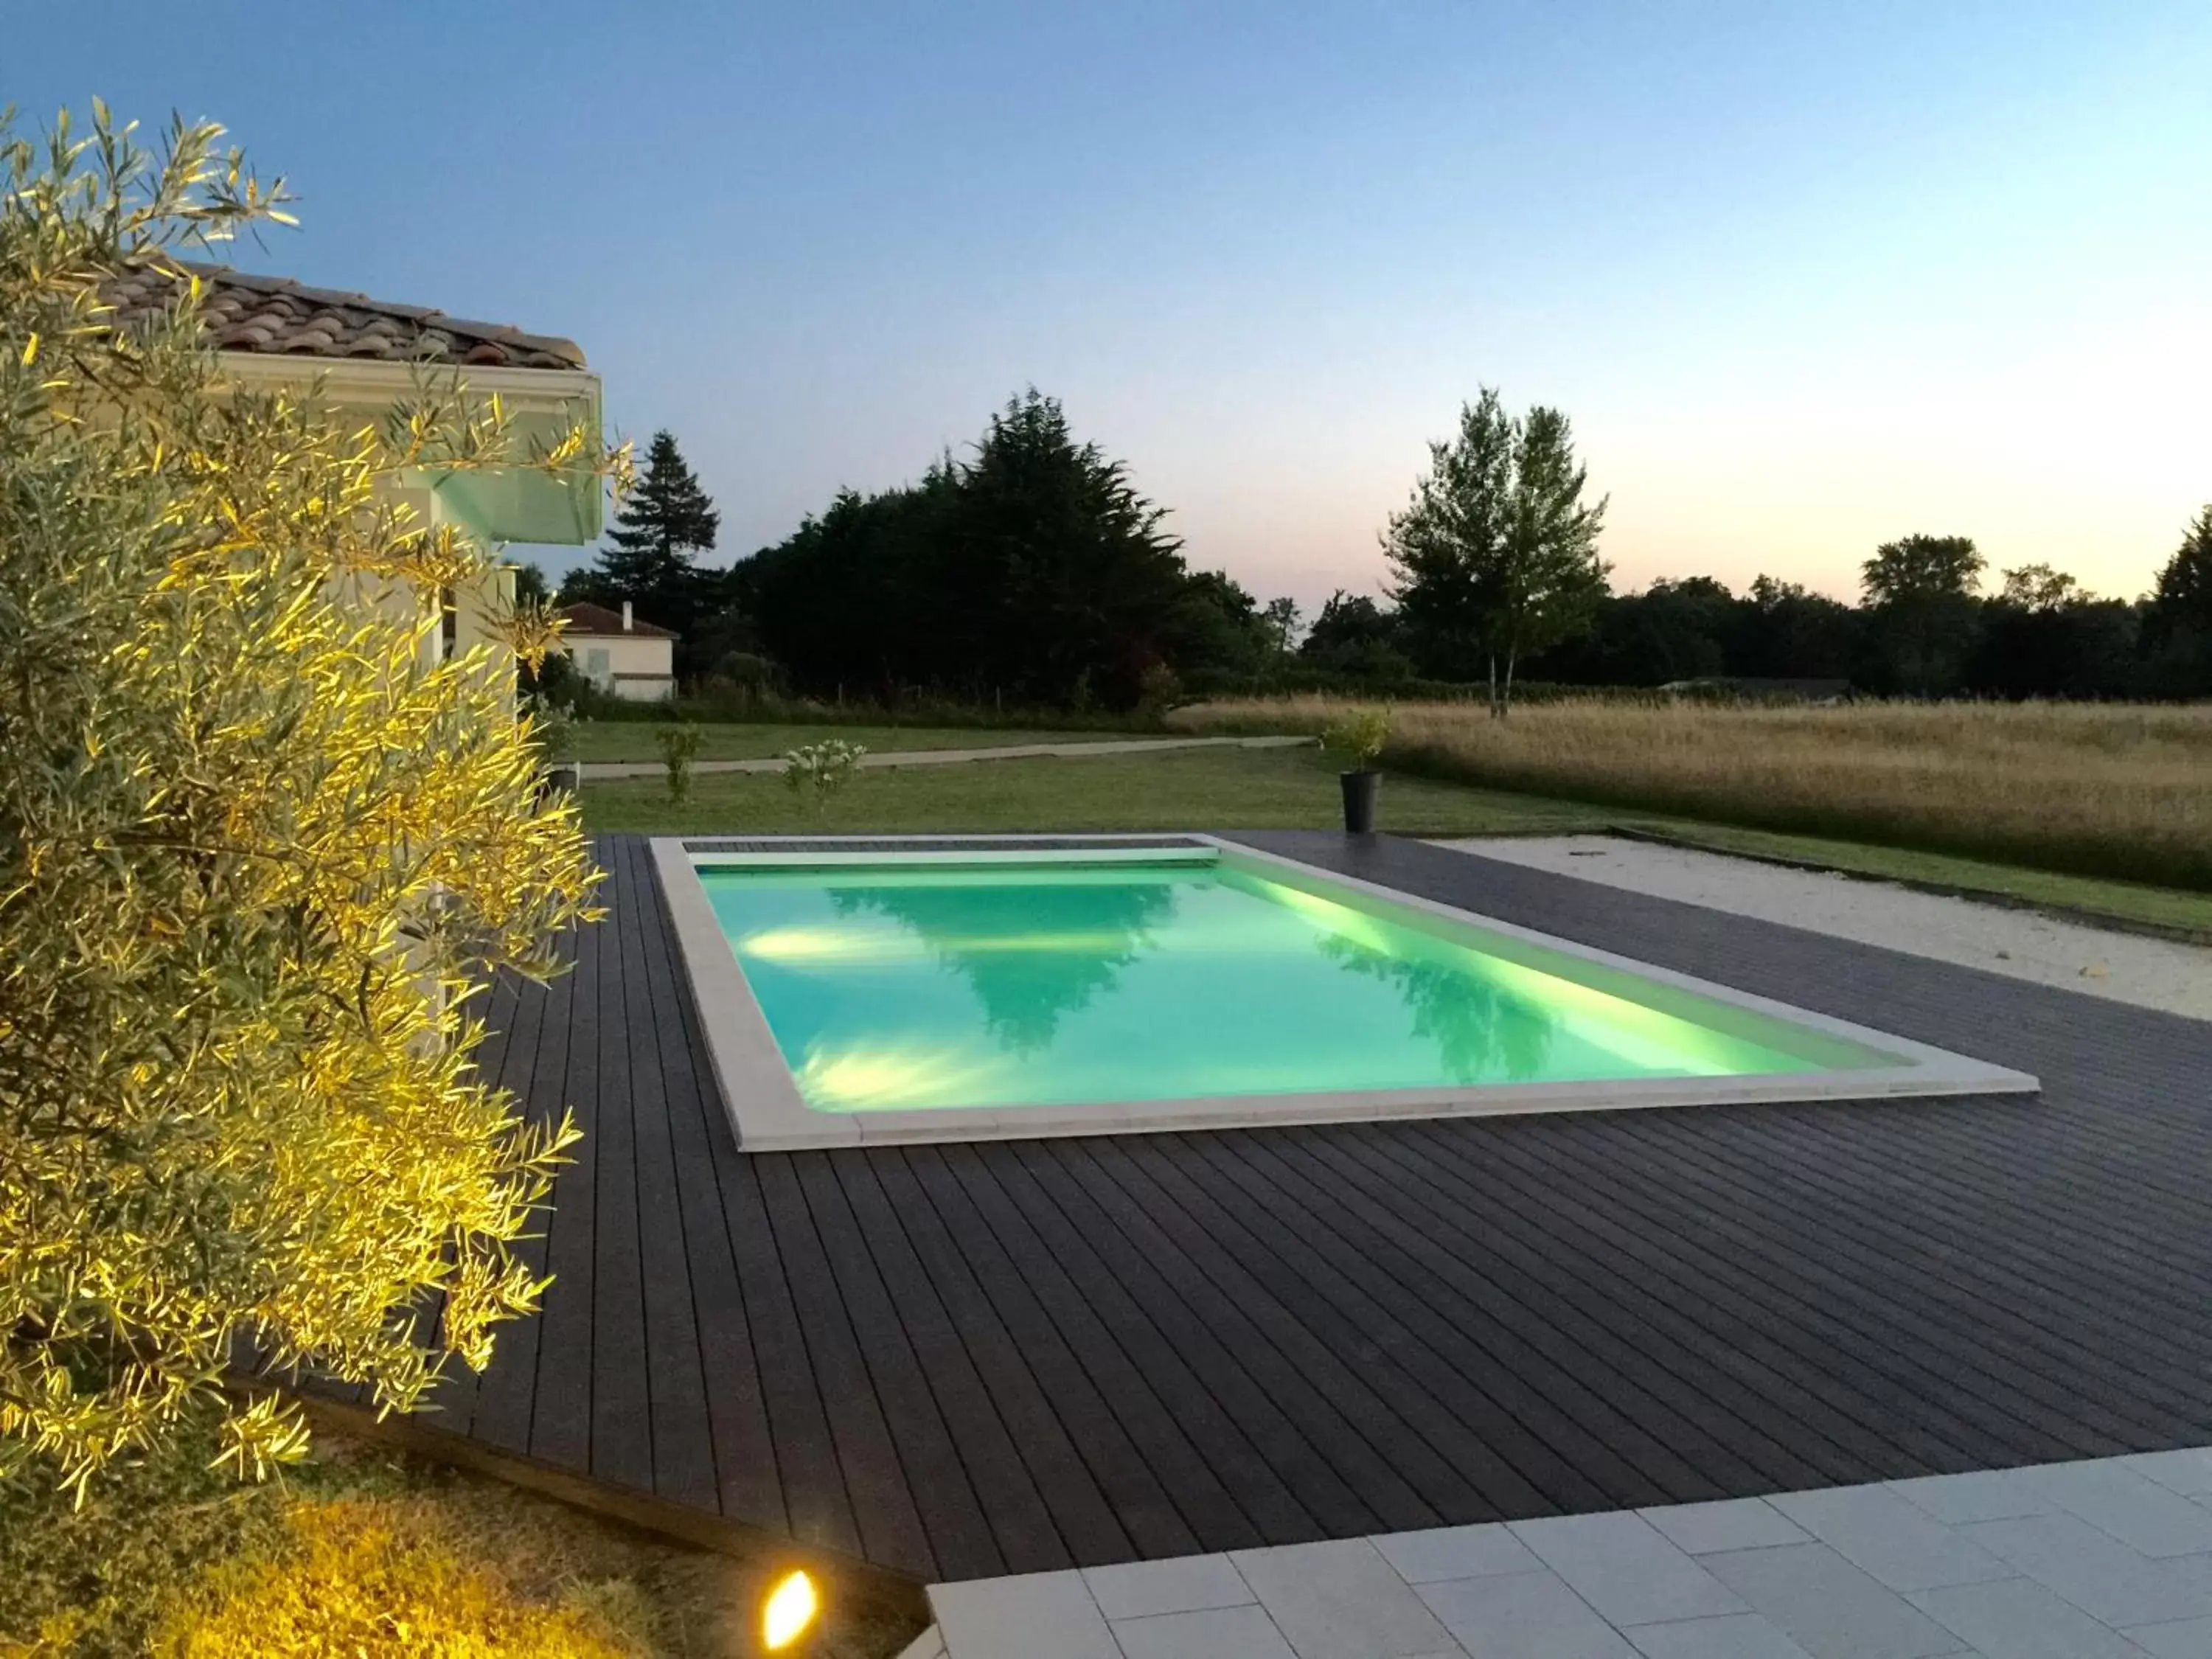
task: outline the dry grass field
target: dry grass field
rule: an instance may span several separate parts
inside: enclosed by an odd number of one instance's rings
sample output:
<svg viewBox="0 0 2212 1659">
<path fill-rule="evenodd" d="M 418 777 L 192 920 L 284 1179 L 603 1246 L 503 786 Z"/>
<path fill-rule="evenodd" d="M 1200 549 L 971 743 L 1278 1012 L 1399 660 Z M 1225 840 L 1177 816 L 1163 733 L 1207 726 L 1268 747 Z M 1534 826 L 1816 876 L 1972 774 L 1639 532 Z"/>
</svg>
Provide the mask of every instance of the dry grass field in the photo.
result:
<svg viewBox="0 0 2212 1659">
<path fill-rule="evenodd" d="M 1529 706 L 1496 723 L 1476 704 L 1417 703 L 1396 706 L 1386 767 L 1461 781 L 1756 828 L 1956 854 L 2047 869 L 2170 886 L 2212 890 L 2212 706 L 1862 703 L 1830 708 L 1643 704 L 1590 700 Z M 1175 711 L 1170 726 L 1208 733 L 1316 732 L 1350 704 L 1340 698 L 1295 697 L 1211 702 Z"/>
</svg>

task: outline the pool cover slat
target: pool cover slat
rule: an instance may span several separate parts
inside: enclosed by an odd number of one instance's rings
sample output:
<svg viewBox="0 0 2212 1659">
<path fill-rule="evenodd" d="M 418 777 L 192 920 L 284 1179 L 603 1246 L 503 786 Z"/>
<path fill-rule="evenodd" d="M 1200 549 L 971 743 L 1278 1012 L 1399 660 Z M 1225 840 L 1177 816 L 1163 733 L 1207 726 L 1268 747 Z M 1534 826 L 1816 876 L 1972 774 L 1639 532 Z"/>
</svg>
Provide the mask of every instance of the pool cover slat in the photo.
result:
<svg viewBox="0 0 2212 1659">
<path fill-rule="evenodd" d="M 549 1238 L 524 1250 L 559 1275 L 539 1317 L 507 1329 L 468 1411 L 426 1421 L 577 1472 L 658 1485 L 665 1496 L 932 1578 L 969 1577 L 1379 1529 L 1420 1510 L 1452 1522 L 2212 1442 L 2212 1026 L 1406 842 L 1279 831 L 1243 838 L 1306 862 L 2041 1075 L 2045 1098 L 1729 1108 L 750 1156 L 734 1148 L 642 840 L 603 839 L 610 917 L 575 941 L 574 975 L 497 1006 L 513 1029 L 483 1055 L 537 1115 L 573 1105 L 589 1137 L 558 1182 Z"/>
</svg>

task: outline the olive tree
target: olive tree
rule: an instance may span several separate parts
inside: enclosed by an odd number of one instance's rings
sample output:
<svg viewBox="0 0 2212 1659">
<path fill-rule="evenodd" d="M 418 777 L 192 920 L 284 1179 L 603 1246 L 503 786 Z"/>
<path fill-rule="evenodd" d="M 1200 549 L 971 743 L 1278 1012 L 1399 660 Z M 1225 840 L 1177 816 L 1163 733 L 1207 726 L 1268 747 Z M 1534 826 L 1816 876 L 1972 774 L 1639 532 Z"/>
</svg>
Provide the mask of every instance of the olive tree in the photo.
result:
<svg viewBox="0 0 2212 1659">
<path fill-rule="evenodd" d="M 499 613 L 496 645 L 441 653 L 436 595 L 482 588 L 497 551 L 408 513 L 392 483 L 446 469 L 524 466 L 620 479 L 627 463 L 577 430 L 525 449 L 496 404 L 427 380 L 381 423 L 341 416 L 313 393 L 252 395 L 226 385 L 198 320 L 199 288 L 176 256 L 281 213 L 282 186 L 260 185 L 212 126 L 175 124 L 151 154 L 95 104 L 90 131 L 22 136 L 0 117 L 0 1471 L 83 1484 L 106 1462 L 198 1419 L 222 1422 L 228 1461 L 249 1474 L 300 1454 L 304 1431 L 267 1396 L 240 1406 L 221 1385 L 242 1354 L 278 1369 L 311 1364 L 406 1409 L 450 1359 L 482 1365 L 496 1322 L 531 1309 L 542 1286 L 511 1249 L 544 1198 L 571 1125 L 530 1123 L 472 1067 L 480 994 L 497 971 L 553 972 L 556 934 L 588 914 L 596 873 L 565 795 L 538 799 L 538 746 L 512 698 L 516 655 L 538 657 L 552 639 L 542 607 Z M 127 328 L 102 296 L 117 277 L 152 266 L 174 280 L 174 308 Z"/>
</svg>

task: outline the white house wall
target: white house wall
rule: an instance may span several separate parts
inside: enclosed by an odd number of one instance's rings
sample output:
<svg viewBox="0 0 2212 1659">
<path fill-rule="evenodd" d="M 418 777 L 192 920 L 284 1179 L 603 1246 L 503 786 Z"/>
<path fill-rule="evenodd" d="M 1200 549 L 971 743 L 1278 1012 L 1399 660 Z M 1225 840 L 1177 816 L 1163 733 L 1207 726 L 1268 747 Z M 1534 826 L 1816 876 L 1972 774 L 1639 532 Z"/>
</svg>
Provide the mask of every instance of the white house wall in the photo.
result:
<svg viewBox="0 0 2212 1659">
<path fill-rule="evenodd" d="M 672 641 L 665 638 L 634 635 L 580 634 L 572 629 L 563 632 L 562 646 L 580 672 L 615 696 L 629 700 L 646 702 L 665 701 L 673 696 Z M 598 653 L 605 653 L 604 667 L 600 666 Z"/>
</svg>

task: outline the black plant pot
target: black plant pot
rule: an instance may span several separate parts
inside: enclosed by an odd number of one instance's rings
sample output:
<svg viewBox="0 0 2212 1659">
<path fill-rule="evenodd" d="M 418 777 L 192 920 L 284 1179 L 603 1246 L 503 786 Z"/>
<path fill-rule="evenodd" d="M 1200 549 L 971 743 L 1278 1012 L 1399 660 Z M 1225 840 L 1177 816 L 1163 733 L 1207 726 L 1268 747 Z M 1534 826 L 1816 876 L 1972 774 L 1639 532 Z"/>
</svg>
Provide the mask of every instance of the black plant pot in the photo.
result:
<svg viewBox="0 0 2212 1659">
<path fill-rule="evenodd" d="M 538 792 L 541 798 L 556 793 L 575 794 L 579 790 L 580 767 L 579 763 L 572 760 L 554 761 L 544 768 L 540 775 Z"/>
<path fill-rule="evenodd" d="M 1374 769 L 1340 773 L 1346 832 L 1352 834 L 1370 834 L 1374 832 L 1376 801 L 1382 775 Z"/>
</svg>

